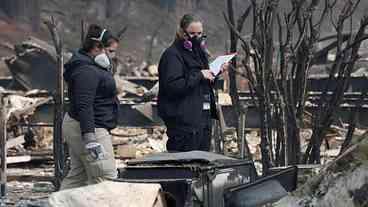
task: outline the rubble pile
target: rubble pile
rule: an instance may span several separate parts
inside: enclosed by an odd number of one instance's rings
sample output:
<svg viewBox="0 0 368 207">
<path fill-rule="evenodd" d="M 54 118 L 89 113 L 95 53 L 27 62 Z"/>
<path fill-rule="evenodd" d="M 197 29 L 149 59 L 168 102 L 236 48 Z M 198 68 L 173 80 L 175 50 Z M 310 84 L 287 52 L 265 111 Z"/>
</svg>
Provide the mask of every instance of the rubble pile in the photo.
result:
<svg viewBox="0 0 368 207">
<path fill-rule="evenodd" d="M 367 132 L 361 136 L 355 136 L 352 145 L 343 153 L 334 160 L 329 163 L 325 164 L 318 174 L 310 178 L 304 185 L 287 197 L 281 200 L 276 206 L 285 207 L 326 207 L 330 206 L 339 207 L 355 207 L 368 206 L 368 161 L 368 145 Z"/>
<path fill-rule="evenodd" d="M 2 106 L 2 112 L 3 116 L 1 117 L 6 124 L 6 131 L 7 129 L 6 137 L 8 153 L 9 157 L 7 157 L 8 163 L 17 162 L 22 162 L 25 157 L 21 157 L 25 155 L 31 156 L 24 160 L 32 160 L 31 152 L 26 150 L 28 147 L 36 149 L 50 149 L 49 139 L 50 129 L 47 133 L 47 129 L 42 130 L 35 134 L 31 129 L 27 127 L 21 127 L 27 124 L 29 116 L 31 116 L 37 107 L 46 103 L 50 101 L 51 99 L 47 97 L 46 98 L 42 98 L 26 97 L 30 94 L 25 94 L 17 93 L 10 91 L 6 91 L 7 95 L 3 93 L 1 98 Z"/>
<path fill-rule="evenodd" d="M 50 127 L 44 128 L 36 128 L 28 126 L 29 121 L 36 108 L 51 101 L 51 97 L 41 97 L 33 96 L 40 91 L 31 91 L 25 92 L 21 91 L 7 90 L 0 87 L 0 105 L 1 119 L 0 123 L 6 124 L 6 128 L 4 125 L 0 126 L 6 130 L 1 133 L 2 143 L 6 142 L 6 145 L 2 145 L 1 151 L 6 151 L 6 157 L 7 169 L 2 169 L 2 173 L 6 174 L 7 194 L 5 202 L 6 206 L 23 206 L 16 204 L 22 201 L 36 199 L 37 201 L 40 197 L 44 197 L 54 190 L 52 183 L 53 172 L 52 141 L 52 131 Z"/>
<path fill-rule="evenodd" d="M 140 65 L 132 67 L 132 63 L 134 60 L 134 58 L 132 57 L 127 57 L 127 62 L 118 62 L 122 64 L 121 69 L 122 70 L 118 70 L 118 74 L 121 76 L 126 76 L 145 77 L 157 77 L 158 75 L 158 66 L 154 64 L 153 65 L 149 65 L 147 62 L 143 61 Z M 124 67 L 129 68 L 129 70 L 123 70 Z M 126 71 L 130 71 L 131 72 L 126 72 Z"/>
<path fill-rule="evenodd" d="M 12 86 L 6 89 L 0 87 L 0 95 L 3 105 L 2 111 L 6 114 L 7 126 L 8 164 L 17 164 L 16 168 L 10 168 L 8 178 L 10 200 L 8 205 L 15 204 L 15 200 L 24 198 L 33 199 L 28 195 L 43 196 L 55 190 L 49 186 L 52 175 L 52 152 L 53 134 L 52 127 L 32 127 L 27 125 L 36 109 L 45 104 L 53 104 L 50 91 L 54 91 L 56 86 L 54 81 L 43 81 L 45 70 L 51 76 L 56 74 L 56 65 L 55 50 L 51 46 L 44 42 L 35 38 L 30 39 L 13 47 L 15 55 L 4 59 L 13 76 Z M 135 61 L 134 57 L 128 57 L 123 61 L 118 60 L 117 71 L 115 77 L 118 87 L 120 103 L 125 104 L 130 104 L 131 109 L 136 110 L 147 119 L 154 120 L 152 105 L 150 101 L 157 95 L 158 83 L 152 87 L 145 87 L 121 75 L 139 77 L 157 81 L 158 72 L 157 65 L 150 65 L 144 62 L 140 66 L 135 66 L 131 73 L 126 73 L 124 67 L 133 67 Z M 150 127 L 120 127 L 112 131 L 114 149 L 118 165 L 122 167 L 127 159 L 138 158 L 153 153 L 166 151 L 166 142 L 168 138 L 165 132 L 165 128 L 160 126 L 152 126 Z M 301 198 L 297 193 L 288 199 L 297 200 L 299 204 L 306 203 L 316 207 L 315 203 L 322 202 L 328 202 L 329 196 L 334 192 L 326 190 L 326 186 L 336 185 L 343 186 L 345 181 L 353 178 L 360 179 L 366 178 L 363 172 L 367 168 L 361 168 L 361 156 L 366 156 L 359 154 L 357 158 L 360 163 L 351 167 L 353 171 L 346 172 L 342 169 L 332 170 L 328 167 L 322 172 L 331 175 L 324 178 L 318 177 L 319 190 L 312 189 L 307 192 L 310 196 Z M 340 151 L 340 147 L 347 133 L 347 125 L 333 126 L 327 133 L 327 145 L 322 145 L 322 163 L 326 163 L 336 158 Z M 252 158 L 256 163 L 257 170 L 261 170 L 260 165 L 261 157 L 260 146 L 260 130 L 247 130 L 246 137 Z M 238 138 L 234 128 L 230 128 L 224 136 L 224 154 L 230 156 L 239 156 Z M 302 151 L 305 151 L 312 134 L 311 129 L 301 129 L 301 141 Z M 219 101 L 221 105 L 231 105 L 231 98 L 223 93 L 219 93 Z M 349 184 L 348 188 L 359 197 L 366 187 L 353 186 Z M 306 127 L 311 128 L 311 116 L 306 116 Z M 341 184 L 330 181 L 334 176 L 342 179 Z M 45 170 L 44 172 L 32 167 L 35 162 Z M 363 134 L 364 130 L 355 129 L 355 137 Z M 19 173 L 15 169 L 27 168 Z M 336 192 L 346 197 L 346 192 Z M 70 54 L 66 53 L 64 59 L 67 60 Z M 353 202 L 362 203 L 359 199 Z M 31 91 L 36 88 L 41 90 Z M 24 194 L 19 192 L 23 189 Z"/>
<path fill-rule="evenodd" d="M 156 127 L 151 129 L 137 128 L 119 128 L 115 129 L 111 132 L 113 136 L 113 144 L 116 150 L 116 157 L 121 159 L 141 157 L 148 154 L 156 152 L 162 152 L 166 151 L 166 145 L 167 137 L 165 133 L 165 127 Z"/>
</svg>

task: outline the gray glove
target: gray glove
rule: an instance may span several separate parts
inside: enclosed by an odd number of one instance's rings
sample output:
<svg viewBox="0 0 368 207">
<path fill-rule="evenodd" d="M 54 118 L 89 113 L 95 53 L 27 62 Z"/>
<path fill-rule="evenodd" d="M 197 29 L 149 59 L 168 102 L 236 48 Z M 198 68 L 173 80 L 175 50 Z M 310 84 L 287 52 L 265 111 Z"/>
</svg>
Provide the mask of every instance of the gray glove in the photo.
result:
<svg viewBox="0 0 368 207">
<path fill-rule="evenodd" d="M 93 160 L 101 160 L 105 158 L 105 151 L 104 146 L 97 142 L 91 142 L 87 144 L 86 143 L 85 148 L 88 154 L 92 159 Z"/>
<path fill-rule="evenodd" d="M 106 151 L 105 150 L 103 146 L 99 143 L 98 143 L 94 133 L 84 133 L 82 137 L 85 145 L 85 149 L 87 153 L 88 157 L 91 161 L 101 160 L 105 158 Z"/>
</svg>

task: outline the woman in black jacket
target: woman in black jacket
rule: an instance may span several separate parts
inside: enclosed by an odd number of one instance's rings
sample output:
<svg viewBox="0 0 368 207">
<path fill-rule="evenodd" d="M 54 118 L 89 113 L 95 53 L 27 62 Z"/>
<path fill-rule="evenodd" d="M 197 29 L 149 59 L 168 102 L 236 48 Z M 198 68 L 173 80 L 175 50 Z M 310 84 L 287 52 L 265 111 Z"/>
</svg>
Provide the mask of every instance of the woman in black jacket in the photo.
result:
<svg viewBox="0 0 368 207">
<path fill-rule="evenodd" d="M 117 172 L 115 163 L 110 130 L 116 127 L 118 111 L 118 105 L 116 85 L 111 71 L 112 67 L 110 59 L 108 56 L 109 52 L 116 50 L 118 39 L 112 36 L 110 32 L 96 25 L 91 25 L 88 30 L 88 33 L 81 49 L 74 53 L 70 61 L 65 64 L 64 78 L 68 87 L 68 95 L 70 102 L 70 107 L 64 118 L 63 125 L 63 135 L 68 145 L 71 162 L 71 168 L 67 175 L 62 182 L 61 189 L 65 189 L 83 186 L 83 185 L 96 183 L 106 178 L 115 178 Z"/>
<path fill-rule="evenodd" d="M 161 57 L 158 68 L 159 76 L 158 111 L 167 128 L 167 134 L 169 138 L 166 145 L 168 152 L 183 152 L 195 150 L 209 151 L 211 140 L 211 118 L 217 118 L 215 100 L 215 98 L 212 87 L 215 78 L 209 69 L 208 56 L 205 46 L 202 21 L 194 15 L 186 14 L 182 18 L 173 44 L 165 50 Z M 177 207 L 185 206 L 188 191 L 187 184 L 178 182 L 174 184 L 164 184 L 163 188 L 173 196 L 176 201 L 172 201 Z M 173 205 L 169 200 L 169 206 Z"/>
<path fill-rule="evenodd" d="M 211 131 L 211 119 L 216 117 L 215 97 L 212 88 L 212 84 L 215 78 L 209 69 L 208 56 L 205 47 L 202 22 L 199 18 L 193 15 L 187 14 L 182 17 L 178 31 L 174 43 L 163 53 L 158 67 L 159 77 L 158 111 L 167 128 L 167 134 L 169 138 L 166 146 L 168 151 L 189 151 L 194 150 L 209 151 L 210 147 Z"/>
</svg>

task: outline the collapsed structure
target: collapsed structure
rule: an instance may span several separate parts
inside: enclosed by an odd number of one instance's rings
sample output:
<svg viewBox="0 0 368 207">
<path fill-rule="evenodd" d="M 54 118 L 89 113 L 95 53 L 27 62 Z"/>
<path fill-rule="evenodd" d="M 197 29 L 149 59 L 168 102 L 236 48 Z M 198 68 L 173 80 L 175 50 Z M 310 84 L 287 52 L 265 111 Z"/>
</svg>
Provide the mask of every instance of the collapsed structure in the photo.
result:
<svg viewBox="0 0 368 207">
<path fill-rule="evenodd" d="M 6 159 L 6 144 L 12 147 L 27 141 L 23 136 L 27 136 L 26 132 L 20 132 L 20 136 L 8 135 L 6 128 L 24 126 L 31 127 L 54 126 L 53 114 L 55 106 L 53 97 L 56 86 L 57 73 L 56 68 L 56 54 L 54 49 L 46 43 L 35 38 L 30 39 L 14 47 L 15 55 L 5 60 L 12 74 L 12 78 L 2 78 L 0 82 L 2 99 L 2 114 L 6 115 L 2 117 L 2 150 L 3 154 L 2 167 L 2 188 L 5 193 L 6 177 L 6 163 L 13 162 L 10 157 Z M 119 126 L 152 127 L 163 125 L 161 121 L 157 115 L 155 97 L 157 86 L 157 78 L 121 77 L 116 76 L 117 82 L 120 88 L 120 107 Z M 220 161 L 229 158 L 223 157 L 218 160 L 208 160 L 208 155 L 189 158 L 179 156 L 175 159 L 161 157 L 158 164 L 149 159 L 129 164 L 127 170 L 138 169 L 147 173 L 148 177 L 132 178 L 123 173 L 120 178 L 132 181 L 144 181 L 151 180 L 158 182 L 157 178 L 153 178 L 149 172 L 151 168 L 166 168 L 168 164 L 172 165 L 172 169 L 187 167 L 187 172 L 192 173 L 196 165 L 202 174 L 193 174 L 192 178 L 180 177 L 176 179 L 204 179 L 207 171 L 216 170 L 220 168 L 233 169 Z M 290 176 L 283 181 L 278 180 L 280 175 L 278 171 L 275 176 L 264 179 L 257 177 L 255 173 L 247 179 L 240 181 L 231 186 L 235 190 L 227 190 L 233 193 L 217 196 L 216 192 L 212 192 L 209 188 L 213 181 L 202 180 L 202 191 L 208 191 L 199 201 L 212 207 L 210 199 L 231 197 L 242 190 L 250 195 L 254 195 L 254 192 L 258 192 L 274 182 L 281 184 L 281 189 L 292 191 L 295 187 L 289 187 L 295 182 L 296 176 Z M 367 111 L 366 98 L 361 99 L 361 92 L 365 87 L 366 76 L 362 75 L 353 77 L 349 90 L 344 96 L 339 113 L 341 120 L 347 120 L 350 109 L 359 106 L 361 110 L 358 123 L 364 126 L 368 125 L 368 121 L 365 115 Z M 257 108 L 248 92 L 241 92 L 240 97 L 241 102 L 248 108 L 244 120 L 246 128 L 258 128 L 260 120 L 258 116 Z M 307 111 L 313 111 L 315 104 L 319 99 L 322 93 L 320 91 L 328 77 L 318 76 L 309 78 L 309 84 L 311 88 L 306 107 Z M 224 116 L 222 127 L 234 127 L 238 115 L 233 113 L 230 102 L 219 101 L 223 104 L 222 109 Z M 254 203 L 270 202 L 285 195 L 286 191 L 275 189 L 280 197 L 261 198 Z M 226 204 L 230 206 L 247 206 L 241 198 L 238 203 Z M 295 175 L 295 170 L 286 169 L 285 173 L 289 175 Z M 248 167 L 255 171 L 251 161 L 244 161 Z M 65 53 L 63 58 L 68 59 L 71 54 Z M 66 98 L 64 107 L 69 106 Z M 206 195 L 213 198 L 206 200 Z M 229 174 L 225 180 L 232 178 Z M 163 181 L 170 178 L 159 178 Z M 216 138 L 220 143 L 222 138 Z M 223 190 L 226 186 L 219 186 Z M 224 203 L 218 206 L 226 206 Z M 223 128 L 222 133 L 227 130 Z M 242 198 L 247 198 L 243 194 Z"/>
</svg>

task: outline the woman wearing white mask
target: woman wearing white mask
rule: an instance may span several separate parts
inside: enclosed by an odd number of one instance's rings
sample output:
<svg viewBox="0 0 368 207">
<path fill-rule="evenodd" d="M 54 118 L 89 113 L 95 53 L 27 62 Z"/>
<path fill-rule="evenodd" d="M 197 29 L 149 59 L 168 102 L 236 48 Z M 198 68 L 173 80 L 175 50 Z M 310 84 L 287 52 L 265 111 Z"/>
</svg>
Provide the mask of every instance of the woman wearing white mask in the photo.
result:
<svg viewBox="0 0 368 207">
<path fill-rule="evenodd" d="M 115 163 L 110 130 L 116 127 L 117 123 L 118 109 L 118 104 L 116 84 L 111 71 L 112 65 L 106 48 L 115 50 L 118 45 L 118 39 L 112 36 L 110 32 L 96 25 L 90 25 L 82 48 L 75 52 L 69 62 L 65 64 L 64 78 L 68 87 L 68 95 L 70 102 L 69 110 L 64 117 L 63 126 L 63 135 L 68 145 L 71 161 L 71 168 L 67 175 L 62 182 L 61 189 L 67 189 L 100 182 L 106 178 L 115 178 L 117 173 Z"/>
</svg>

